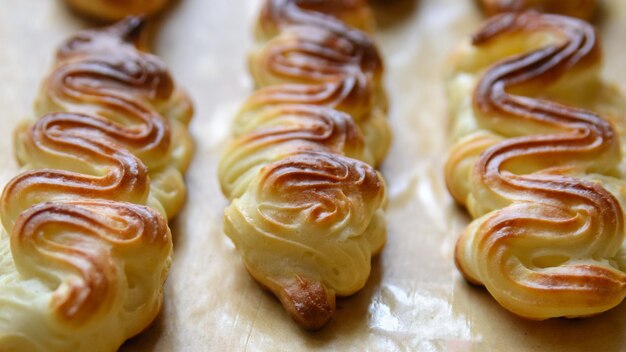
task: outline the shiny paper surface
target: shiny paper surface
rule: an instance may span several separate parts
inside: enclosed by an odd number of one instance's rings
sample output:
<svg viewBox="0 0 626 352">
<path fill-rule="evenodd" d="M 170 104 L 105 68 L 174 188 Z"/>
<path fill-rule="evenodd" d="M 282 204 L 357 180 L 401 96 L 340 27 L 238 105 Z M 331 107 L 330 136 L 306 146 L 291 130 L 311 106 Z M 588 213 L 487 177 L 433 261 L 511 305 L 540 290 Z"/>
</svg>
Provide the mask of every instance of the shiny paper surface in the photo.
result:
<svg viewBox="0 0 626 352">
<path fill-rule="evenodd" d="M 252 43 L 252 28 L 259 0 L 180 0 L 160 18 L 154 51 L 168 63 L 177 81 L 191 93 L 197 109 L 191 128 L 198 150 L 187 177 L 189 192 L 186 208 L 171 225 L 175 242 L 175 260 L 165 290 L 165 304 L 161 316 L 146 332 L 126 343 L 122 351 L 163 351 L 318 350 L 505 351 L 626 351 L 626 303 L 600 316 L 582 320 L 555 319 L 543 322 L 524 321 L 503 310 L 482 288 L 468 286 L 453 266 L 453 249 L 456 237 L 468 222 L 466 214 L 454 204 L 444 185 L 443 165 L 449 144 L 446 105 L 443 84 L 446 57 L 460 41 L 470 35 L 483 18 L 472 0 L 378 0 L 374 5 L 379 25 L 377 39 L 387 63 L 386 80 L 391 100 L 390 120 L 395 137 L 383 170 L 389 186 L 388 243 L 382 255 L 375 260 L 369 284 L 353 297 L 339 300 L 337 312 L 330 324 L 319 333 L 304 332 L 293 323 L 278 302 L 250 278 L 232 244 L 222 232 L 222 213 L 226 203 L 219 189 L 216 169 L 221 151 L 230 136 L 230 126 L 237 108 L 253 89 L 246 65 L 246 54 Z M 0 0 L 0 133 L 0 184 L 4 184 L 19 171 L 13 158 L 11 132 L 19 119 L 30 115 L 37 88 L 52 62 L 55 48 L 69 33 L 93 24 L 78 17 L 56 0 Z M 626 91 L 625 39 L 626 31 L 626 1 L 607 0 L 596 23 L 604 40 L 605 62 L 604 74 Z"/>
</svg>

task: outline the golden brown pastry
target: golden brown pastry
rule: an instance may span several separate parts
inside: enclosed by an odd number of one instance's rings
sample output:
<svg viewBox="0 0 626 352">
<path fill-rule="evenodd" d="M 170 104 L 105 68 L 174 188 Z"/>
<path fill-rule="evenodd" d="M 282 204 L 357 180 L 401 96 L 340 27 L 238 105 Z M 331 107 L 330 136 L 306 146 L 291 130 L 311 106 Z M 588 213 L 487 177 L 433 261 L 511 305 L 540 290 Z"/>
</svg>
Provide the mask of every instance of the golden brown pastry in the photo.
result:
<svg viewBox="0 0 626 352">
<path fill-rule="evenodd" d="M 333 1 L 321 0 L 272 0 L 262 7 L 257 25 L 256 33 L 259 39 L 270 39 L 278 34 L 286 27 L 294 25 L 302 25 L 315 26 L 338 31 L 347 32 L 356 29 L 371 33 L 374 29 L 374 20 L 370 9 L 365 0 L 337 0 Z M 354 35 L 361 35 L 356 31 Z"/>
<path fill-rule="evenodd" d="M 335 296 L 348 296 L 361 289 L 369 277 L 372 257 L 382 249 L 386 235 L 384 215 L 385 185 L 381 175 L 371 166 L 381 161 L 388 150 L 390 135 L 386 117 L 386 102 L 381 83 L 382 65 L 380 57 L 369 36 L 339 20 L 348 18 L 369 28 L 372 21 L 368 8 L 362 1 L 292 1 L 272 0 L 265 3 L 259 21 L 259 44 L 250 57 L 251 71 L 258 89 L 244 105 L 235 122 L 235 139 L 225 152 L 219 168 L 219 176 L 223 191 L 232 202 L 225 212 L 225 232 L 233 240 L 252 276 L 276 295 L 293 319 L 306 329 L 318 329 L 325 325 L 335 312 Z"/>
<path fill-rule="evenodd" d="M 447 184 L 455 199 L 466 207 L 475 219 L 460 237 L 456 249 L 456 264 L 470 282 L 483 285 L 502 306 L 520 316 L 537 320 L 555 317 L 583 317 L 603 312 L 619 304 L 626 294 L 626 268 L 622 249 L 624 241 L 624 203 L 626 197 L 621 150 L 624 145 L 624 102 L 617 91 L 602 81 L 598 74 L 601 60 L 600 44 L 593 27 L 584 21 L 565 16 L 523 13 L 499 15 L 488 21 L 456 55 L 448 86 L 457 143 L 453 148 L 446 167 Z"/>
<path fill-rule="evenodd" d="M 106 21 L 116 21 L 132 15 L 143 15 L 148 16 L 158 12 L 164 8 L 168 4 L 168 0 L 65 0 L 67 4 L 76 10 L 89 16 L 98 19 Z"/>
<path fill-rule="evenodd" d="M 559 14 L 587 19 L 592 18 L 595 13 L 597 5 L 597 0 L 480 0 L 484 12 L 489 16 L 506 12 L 519 12 L 527 10 L 534 10 L 547 13 Z"/>
<path fill-rule="evenodd" d="M 185 94 L 176 88 L 163 63 L 155 56 L 137 51 L 132 43 L 141 29 L 142 21 L 132 17 L 107 29 L 80 32 L 61 46 L 54 67 L 42 85 L 36 109 L 40 119 L 25 123 L 16 130 L 15 142 L 18 160 L 26 170 L 7 184 L 0 201 L 4 231 L 0 238 L 0 351 L 115 351 L 125 340 L 146 328 L 158 314 L 162 300 L 162 288 L 171 262 L 172 240 L 166 220 L 177 212 L 184 197 L 185 189 L 181 174 L 189 161 L 191 146 L 185 126 L 191 115 L 191 105 Z"/>
</svg>

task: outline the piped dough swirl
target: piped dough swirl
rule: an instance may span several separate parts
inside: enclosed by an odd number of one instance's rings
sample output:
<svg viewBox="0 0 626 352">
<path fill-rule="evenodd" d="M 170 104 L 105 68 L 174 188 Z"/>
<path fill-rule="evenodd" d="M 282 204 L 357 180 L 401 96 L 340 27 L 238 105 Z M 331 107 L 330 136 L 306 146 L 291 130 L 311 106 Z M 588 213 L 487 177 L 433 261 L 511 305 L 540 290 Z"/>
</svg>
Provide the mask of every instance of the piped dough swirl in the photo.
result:
<svg viewBox="0 0 626 352">
<path fill-rule="evenodd" d="M 181 206 L 166 204 L 167 198 L 183 200 L 185 191 L 182 175 L 191 153 L 189 136 L 181 129 L 190 118 L 191 106 L 184 93 L 176 88 L 163 63 L 152 55 L 138 51 L 133 44 L 144 22 L 136 18 L 130 18 L 113 26 L 100 30 L 81 32 L 61 45 L 54 67 L 42 86 L 36 109 L 43 116 L 33 123 L 26 122 L 17 129 L 15 141 L 18 160 L 27 170 L 12 180 L 4 190 L 0 202 L 3 227 L 8 235 L 2 234 L 0 242 L 0 350 L 23 351 L 114 351 L 126 340 L 146 328 L 158 314 L 162 300 L 162 289 L 171 261 L 172 243 L 167 221 Z M 155 189 L 150 179 L 154 176 L 157 180 Z"/>
<path fill-rule="evenodd" d="M 598 39 L 592 26 L 580 20 L 563 16 L 523 13 L 499 15 L 490 20 L 473 38 L 471 46 L 464 47 L 456 58 L 455 71 L 449 83 L 449 92 L 456 120 L 456 132 L 461 139 L 452 150 L 445 170 L 448 186 L 457 201 L 466 206 L 475 219 L 458 240 L 456 251 L 457 266 L 469 281 L 484 285 L 499 303 L 515 314 L 532 319 L 588 316 L 608 310 L 621 302 L 626 294 L 626 274 L 620 269 L 619 258 L 624 236 L 624 215 L 621 202 L 623 182 L 614 176 L 621 161 L 620 137 L 613 124 L 598 114 L 582 107 L 573 107 L 564 103 L 573 90 L 588 87 L 593 91 L 609 91 L 596 77 L 601 55 Z M 585 106 L 602 105 L 601 99 L 588 94 Z M 462 97 L 468 87 L 474 92 L 470 102 Z"/>
<path fill-rule="evenodd" d="M 385 184 L 379 173 L 371 165 L 379 163 L 387 152 L 390 136 L 386 118 L 386 99 L 381 85 L 382 62 L 376 48 L 367 34 L 341 21 L 346 18 L 359 23 L 360 28 L 372 28 L 369 10 L 362 1 L 292 1 L 272 0 L 265 3 L 258 24 L 259 44 L 250 57 L 251 71 L 258 89 L 247 101 L 235 120 L 235 141 L 226 149 L 218 170 L 223 192 L 233 201 L 225 211 L 225 232 L 233 240 L 252 276 L 276 295 L 296 322 L 307 329 L 319 329 L 328 322 L 335 310 L 335 296 L 349 296 L 365 286 L 371 269 L 371 257 L 383 248 L 386 233 L 384 220 Z"/>
<path fill-rule="evenodd" d="M 186 190 L 182 175 L 189 165 L 193 148 L 187 129 L 192 113 L 191 104 L 183 91 L 175 86 L 172 79 L 164 65 L 156 56 L 137 50 L 134 44 L 140 37 L 143 23 L 141 19 L 133 18 L 102 30 L 81 32 L 68 40 L 61 46 L 57 55 L 57 64 L 44 82 L 35 106 L 36 116 L 43 116 L 48 113 L 61 111 L 100 117 L 114 123 L 121 132 L 118 136 L 124 139 L 120 141 L 148 166 L 151 180 L 151 206 L 156 209 L 162 209 L 169 219 L 176 215 L 184 203 Z M 36 167 L 30 155 L 22 155 L 24 143 L 18 131 L 17 148 L 18 161 L 29 168 Z M 47 155 L 43 155 L 42 161 L 46 163 Z"/>
</svg>

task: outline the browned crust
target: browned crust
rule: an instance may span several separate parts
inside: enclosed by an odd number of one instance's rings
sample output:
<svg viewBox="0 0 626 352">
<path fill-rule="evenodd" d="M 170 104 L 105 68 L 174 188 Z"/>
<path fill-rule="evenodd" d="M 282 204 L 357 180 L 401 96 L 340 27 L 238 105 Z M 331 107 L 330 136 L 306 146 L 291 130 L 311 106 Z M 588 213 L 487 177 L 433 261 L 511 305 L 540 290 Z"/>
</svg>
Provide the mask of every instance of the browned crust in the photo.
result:
<svg viewBox="0 0 626 352">
<path fill-rule="evenodd" d="M 138 255 L 145 255 L 153 251 L 146 248 L 153 246 L 164 248 L 171 245 L 170 233 L 164 218 L 154 211 L 144 206 L 127 203 L 94 200 L 57 203 L 42 203 L 32 207 L 20 215 L 11 234 L 11 244 L 17 267 L 40 271 L 34 266 L 52 267 L 62 270 L 73 270 L 79 279 L 70 280 L 68 290 L 55 292 L 51 307 L 61 319 L 73 324 L 80 324 L 92 319 L 98 314 L 104 315 L 113 298 L 111 294 L 119 284 L 117 268 L 111 259 L 115 250 L 132 250 Z"/>
<path fill-rule="evenodd" d="M 168 0 L 64 0 L 70 7 L 90 19 L 103 22 L 119 21 L 128 16 L 151 16 L 156 14 L 163 10 L 170 1 Z"/>
<path fill-rule="evenodd" d="M 335 32 L 312 26 L 300 26 L 287 28 L 280 37 L 268 43 L 260 53 L 258 60 L 266 72 L 284 81 L 298 82 L 291 84 L 283 84 L 265 87 L 255 92 L 249 102 L 251 106 L 276 103 L 311 104 L 322 105 L 355 114 L 358 120 L 371 111 L 374 104 L 379 102 L 375 100 L 381 93 L 381 88 L 377 83 L 382 75 L 383 65 L 377 48 L 368 36 L 350 36 L 348 32 Z"/>
<path fill-rule="evenodd" d="M 300 276 L 295 274 L 291 277 L 287 279 L 283 278 L 279 279 L 265 277 L 253 268 L 247 265 L 246 268 L 250 275 L 265 289 L 275 295 L 294 322 L 304 329 L 314 331 L 322 329 L 332 318 L 336 310 L 336 298 L 335 293 L 331 290 L 327 289 L 321 281 Z"/>
<path fill-rule="evenodd" d="M 235 149 L 239 145 L 243 147 L 266 148 L 276 145 L 295 142 L 294 150 L 306 150 L 308 144 L 313 149 L 327 148 L 338 153 L 361 154 L 365 146 L 361 132 L 351 117 L 338 111 L 320 106 L 301 104 L 303 105 L 279 105 L 269 110 L 266 114 L 271 115 L 267 119 L 273 122 L 267 126 L 259 126 L 250 133 L 242 136 L 234 142 Z"/>
<path fill-rule="evenodd" d="M 587 20 L 592 18 L 596 12 L 597 0 L 477 0 L 481 3 L 482 8 L 486 15 L 491 16 L 506 12 L 520 12 L 528 10 L 535 10 L 541 12 L 558 14 L 582 18 Z"/>
<path fill-rule="evenodd" d="M 335 313 L 335 294 L 327 290 L 321 282 L 308 279 L 296 276 L 291 283 L 280 290 L 277 295 L 284 307 L 294 321 L 307 330 L 319 330 L 327 324 Z"/>
<path fill-rule="evenodd" d="M 261 10 L 258 22 L 258 33 L 267 38 L 275 35 L 286 27 L 294 25 L 305 25 L 348 33 L 352 35 L 362 37 L 354 28 L 370 32 L 373 28 L 373 24 L 371 11 L 364 0 L 341 0 L 327 1 L 305 0 L 266 0 Z"/>
<path fill-rule="evenodd" d="M 374 168 L 363 162 L 334 153 L 323 150 L 308 152 L 301 152 L 290 155 L 283 159 L 265 166 L 261 172 L 262 177 L 258 186 L 259 191 L 272 196 L 273 199 L 280 199 L 281 203 L 299 207 L 303 204 L 316 204 L 315 207 L 301 207 L 305 209 L 315 209 L 315 211 L 309 214 L 311 222 L 328 221 L 332 223 L 330 219 L 343 214 L 337 214 L 335 202 L 339 200 L 348 202 L 351 194 L 360 196 L 360 201 L 367 203 L 382 199 L 384 195 L 384 186 Z"/>
</svg>

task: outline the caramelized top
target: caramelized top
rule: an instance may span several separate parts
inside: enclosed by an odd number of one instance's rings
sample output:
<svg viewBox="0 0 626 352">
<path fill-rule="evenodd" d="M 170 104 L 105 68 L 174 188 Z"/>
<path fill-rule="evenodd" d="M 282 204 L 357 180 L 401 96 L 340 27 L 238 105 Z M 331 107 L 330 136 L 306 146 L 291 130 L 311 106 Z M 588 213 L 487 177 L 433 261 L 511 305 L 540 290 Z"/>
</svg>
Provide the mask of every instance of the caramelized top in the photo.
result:
<svg viewBox="0 0 626 352">
<path fill-rule="evenodd" d="M 541 12 L 559 14 L 587 19 L 592 18 L 596 10 L 597 0 L 509 0 L 481 0 L 482 8 L 489 17 L 504 12 L 519 12 L 527 10 L 535 10 Z"/>
<path fill-rule="evenodd" d="M 356 29 L 370 32 L 374 29 L 371 11 L 364 0 L 335 0 L 331 1 L 309 0 L 265 0 L 259 17 L 257 34 L 264 39 L 273 37 L 286 27 L 294 25 L 305 25 L 322 28 L 336 32 L 343 32 L 353 36 L 363 36 Z"/>
</svg>

